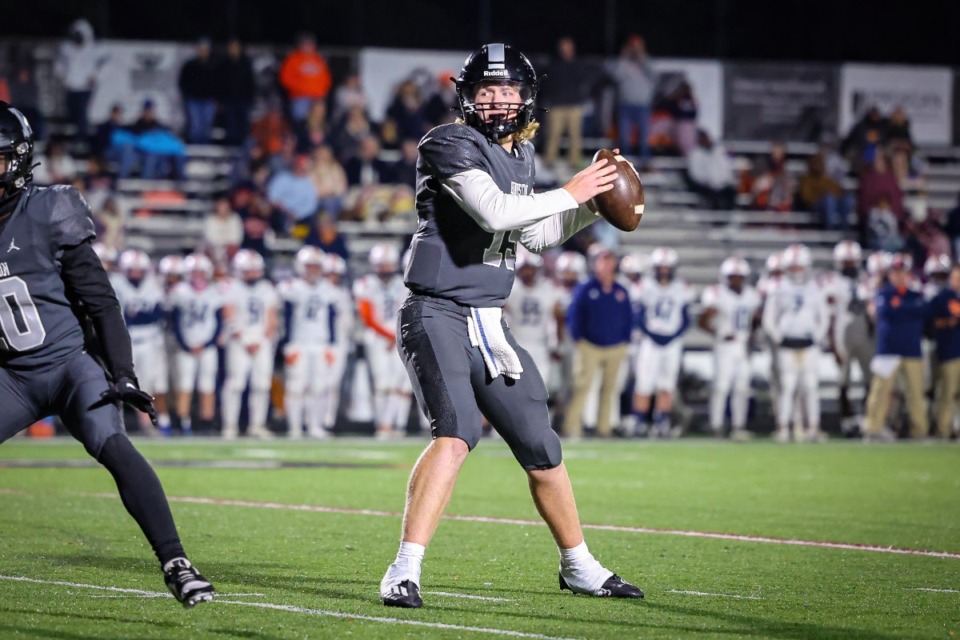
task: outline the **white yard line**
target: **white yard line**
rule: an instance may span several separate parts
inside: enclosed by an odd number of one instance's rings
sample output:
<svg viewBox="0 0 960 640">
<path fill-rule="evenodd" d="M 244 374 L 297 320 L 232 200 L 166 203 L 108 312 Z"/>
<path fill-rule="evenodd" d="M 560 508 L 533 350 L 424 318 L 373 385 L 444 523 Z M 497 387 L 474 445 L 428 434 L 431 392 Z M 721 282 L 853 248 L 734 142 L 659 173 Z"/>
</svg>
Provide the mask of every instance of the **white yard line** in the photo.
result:
<svg viewBox="0 0 960 640">
<path fill-rule="evenodd" d="M 301 607 L 297 606 L 221 599 L 219 597 L 212 601 L 216 604 L 224 604 L 250 607 L 325 617 L 374 622 L 386 624 L 401 625 L 480 633 L 492 635 L 540 640 L 575 640 L 573 639 L 504 629 L 477 627 L 443 623 L 365 615 Z M 133 594 L 145 597 L 172 597 L 170 593 L 154 592 L 149 591 L 62 581 L 37 579 L 28 577 L 0 575 L 0 580 L 23 582 L 61 586 L 79 589 L 85 589 Z"/>
<path fill-rule="evenodd" d="M 891 554 L 923 556 L 950 559 L 960 559 L 960 553 L 853 543 L 846 543 L 746 535 L 704 531 L 667 529 L 584 523 L 582 528 L 591 530 L 701 538 L 746 542 Z M 251 508 L 383 517 L 402 517 L 400 512 L 327 506 L 185 496 L 168 496 L 170 502 L 193 504 L 242 507 Z M 444 520 L 525 526 L 545 526 L 543 521 L 467 515 L 443 515 Z M 76 493 L 75 496 L 117 499 L 117 493 Z M 0 488 L 0 494 L 31 495 L 26 491 Z"/>
<path fill-rule="evenodd" d="M 513 600 L 508 598 L 493 597 L 442 591 L 424 591 L 421 593 L 425 594 L 466 599 L 495 602 L 513 602 Z"/>
<path fill-rule="evenodd" d="M 941 593 L 960 593 L 960 590 L 951 589 L 931 588 L 921 587 L 919 588 L 914 588 L 911 590 L 919 591 Z"/>
<path fill-rule="evenodd" d="M 710 597 L 717 597 L 737 599 L 756 600 L 762 600 L 763 598 L 755 596 L 747 596 L 732 594 L 713 593 L 687 590 L 669 590 L 667 593 L 686 595 Z"/>
</svg>

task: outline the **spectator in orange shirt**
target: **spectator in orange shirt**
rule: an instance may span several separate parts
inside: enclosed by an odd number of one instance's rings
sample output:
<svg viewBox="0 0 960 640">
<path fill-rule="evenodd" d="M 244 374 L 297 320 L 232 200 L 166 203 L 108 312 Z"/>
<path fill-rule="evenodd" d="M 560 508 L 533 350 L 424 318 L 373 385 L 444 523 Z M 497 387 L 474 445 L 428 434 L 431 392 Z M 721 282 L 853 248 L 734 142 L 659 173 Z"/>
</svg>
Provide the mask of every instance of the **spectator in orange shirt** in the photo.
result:
<svg viewBox="0 0 960 640">
<path fill-rule="evenodd" d="M 284 59 L 279 72 L 279 81 L 290 100 L 290 112 L 295 123 L 304 120 L 312 102 L 316 100 L 324 100 L 330 90 L 332 82 L 329 68 L 325 59 L 317 50 L 314 36 L 305 33 L 298 38 L 297 48 Z"/>
<path fill-rule="evenodd" d="M 278 104 L 271 102 L 266 113 L 253 123 L 251 133 L 256 145 L 264 155 L 268 156 L 281 152 L 284 140 L 291 134 L 291 129 Z"/>
</svg>

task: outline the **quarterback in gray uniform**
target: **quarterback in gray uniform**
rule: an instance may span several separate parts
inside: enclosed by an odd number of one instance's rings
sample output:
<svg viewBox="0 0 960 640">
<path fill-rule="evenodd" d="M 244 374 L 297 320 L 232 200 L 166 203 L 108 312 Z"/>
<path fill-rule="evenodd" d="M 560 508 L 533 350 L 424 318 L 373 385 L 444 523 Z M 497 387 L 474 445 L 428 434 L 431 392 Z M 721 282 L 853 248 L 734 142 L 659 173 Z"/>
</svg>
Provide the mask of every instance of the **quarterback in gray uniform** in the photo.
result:
<svg viewBox="0 0 960 640">
<path fill-rule="evenodd" d="M 399 312 L 397 341 L 416 395 L 430 422 L 433 440 L 420 457 L 409 479 L 399 553 L 381 581 L 380 594 L 385 605 L 413 608 L 422 606 L 420 583 L 422 559 L 452 493 L 460 467 L 481 436 L 482 416 L 489 420 L 526 471 L 535 505 L 552 532 L 560 552 L 559 587 L 595 596 L 640 598 L 644 593 L 601 565 L 587 548 L 557 435 L 550 428 L 545 385 L 529 354 L 514 340 L 500 313 L 514 282 L 514 259 L 517 241 L 535 253 L 557 245 L 598 218 L 585 204 L 597 194 L 612 188 L 616 168 L 601 161 L 588 166 L 561 188 L 535 195 L 533 136 L 538 125 L 531 117 L 539 81 L 531 64 L 520 51 L 503 44 L 486 44 L 467 59 L 456 82 L 462 118 L 457 123 L 438 126 L 420 141 L 416 199 L 420 225 L 414 237 L 404 279 L 411 293 Z"/>
<path fill-rule="evenodd" d="M 0 100 L 0 324 L 0 443 L 47 415 L 57 414 L 69 431 L 114 476 L 123 504 L 144 532 L 160 562 L 168 588 L 186 608 L 213 599 L 214 588 L 187 560 L 164 491 L 154 471 L 127 438 L 122 421 L 121 404 L 127 404 L 157 419 L 151 397 L 139 389 L 132 362 L 131 345 L 116 296 L 91 244 L 95 234 L 89 207 L 77 190 L 70 186 L 38 187 L 32 185 L 33 133 L 20 111 Z M 87 352 L 87 319 L 92 327 L 105 369 Z"/>
</svg>

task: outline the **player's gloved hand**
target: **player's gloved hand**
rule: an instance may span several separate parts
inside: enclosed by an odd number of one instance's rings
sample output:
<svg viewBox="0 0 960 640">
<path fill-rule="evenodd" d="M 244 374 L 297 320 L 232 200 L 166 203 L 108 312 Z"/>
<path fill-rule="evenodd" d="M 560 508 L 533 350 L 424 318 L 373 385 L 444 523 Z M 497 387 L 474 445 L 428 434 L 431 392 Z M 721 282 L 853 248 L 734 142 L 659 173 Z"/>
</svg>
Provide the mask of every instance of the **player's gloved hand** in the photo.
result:
<svg viewBox="0 0 960 640">
<path fill-rule="evenodd" d="M 120 378 L 106 391 L 102 393 L 100 399 L 89 408 L 93 409 L 111 403 L 120 402 L 147 414 L 153 424 L 157 425 L 157 416 L 153 397 L 139 388 L 135 380 L 128 378 Z"/>
</svg>

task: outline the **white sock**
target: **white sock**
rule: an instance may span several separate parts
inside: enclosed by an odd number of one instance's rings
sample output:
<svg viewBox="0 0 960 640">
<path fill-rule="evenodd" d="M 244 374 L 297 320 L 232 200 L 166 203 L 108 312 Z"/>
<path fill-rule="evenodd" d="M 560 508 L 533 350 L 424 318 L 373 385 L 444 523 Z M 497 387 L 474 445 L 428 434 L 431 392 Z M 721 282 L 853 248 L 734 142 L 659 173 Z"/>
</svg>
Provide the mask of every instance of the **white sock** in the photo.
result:
<svg viewBox="0 0 960 640">
<path fill-rule="evenodd" d="M 578 592 L 594 594 L 613 573 L 605 568 L 592 556 L 585 541 L 575 547 L 568 549 L 559 549 L 560 557 L 560 573 L 571 588 Z"/>
<path fill-rule="evenodd" d="M 410 542 L 401 542 L 395 561 L 388 569 L 381 583 L 381 592 L 406 580 L 410 580 L 419 586 L 420 582 L 422 561 L 425 553 L 425 546 Z"/>
<path fill-rule="evenodd" d="M 261 431 L 265 429 L 269 408 L 269 390 L 250 390 L 249 397 L 249 418 L 251 426 L 256 430 Z"/>
<path fill-rule="evenodd" d="M 160 429 L 165 430 L 169 430 L 171 426 L 171 421 L 169 413 L 160 413 L 158 416 L 158 425 Z"/>
<path fill-rule="evenodd" d="M 222 395 L 221 401 L 223 422 L 232 426 L 238 425 L 241 408 L 242 387 L 239 391 L 235 389 L 232 383 L 228 381 L 225 385 Z"/>
<path fill-rule="evenodd" d="M 298 438 L 302 435 L 303 417 L 303 396 L 300 394 L 287 393 L 285 397 L 285 406 L 288 428 L 288 435 L 292 438 Z"/>
</svg>

